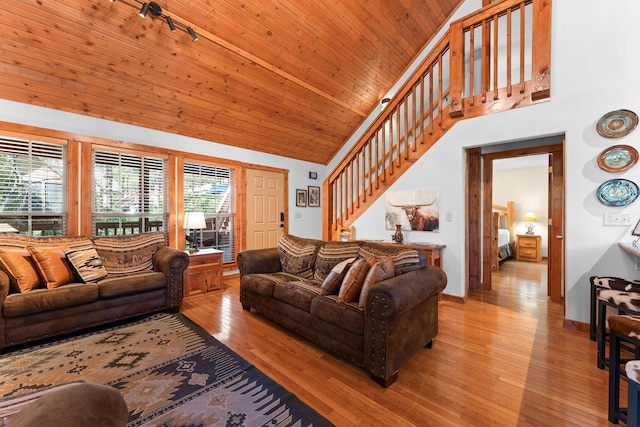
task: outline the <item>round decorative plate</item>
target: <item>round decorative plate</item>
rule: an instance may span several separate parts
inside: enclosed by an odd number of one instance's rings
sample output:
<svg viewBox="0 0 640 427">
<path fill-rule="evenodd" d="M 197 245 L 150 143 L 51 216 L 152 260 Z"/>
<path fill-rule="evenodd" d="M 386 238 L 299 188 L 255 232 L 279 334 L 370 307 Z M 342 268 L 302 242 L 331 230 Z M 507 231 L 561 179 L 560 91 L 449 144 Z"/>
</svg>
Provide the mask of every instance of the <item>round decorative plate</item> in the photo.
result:
<svg viewBox="0 0 640 427">
<path fill-rule="evenodd" d="M 632 132 L 636 127 L 638 123 L 638 116 L 633 112 L 622 108 L 621 110 L 613 111 L 606 114 L 597 122 L 596 128 L 598 133 L 602 136 L 608 138 L 616 138 L 624 136 Z"/>
<path fill-rule="evenodd" d="M 631 168 L 638 162 L 638 151 L 633 147 L 626 145 L 615 145 L 603 150 L 599 155 L 597 161 L 599 167 L 608 172 L 620 172 Z"/>
<path fill-rule="evenodd" d="M 624 179 L 613 179 L 603 183 L 598 189 L 596 194 L 600 202 L 609 206 L 625 206 L 635 201 L 638 196 L 638 187 L 634 182 Z"/>
</svg>

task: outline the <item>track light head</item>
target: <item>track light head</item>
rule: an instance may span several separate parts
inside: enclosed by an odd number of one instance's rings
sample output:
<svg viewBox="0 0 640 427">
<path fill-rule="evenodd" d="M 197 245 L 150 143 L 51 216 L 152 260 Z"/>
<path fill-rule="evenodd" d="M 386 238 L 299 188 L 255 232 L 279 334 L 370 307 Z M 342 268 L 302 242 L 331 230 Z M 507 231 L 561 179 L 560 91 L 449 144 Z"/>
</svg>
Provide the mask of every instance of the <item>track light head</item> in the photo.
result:
<svg viewBox="0 0 640 427">
<path fill-rule="evenodd" d="M 198 37 L 194 31 L 191 27 L 187 27 L 187 30 L 191 37 L 192 37 L 193 41 L 197 41 L 198 39 Z"/>
<path fill-rule="evenodd" d="M 176 28 L 171 17 L 169 16 L 165 16 L 166 21 L 171 31 L 174 32 L 176 31 Z"/>
<path fill-rule="evenodd" d="M 140 17 L 144 19 L 146 16 L 148 12 L 149 8 L 149 3 L 145 2 L 143 4 L 139 13 Z"/>
</svg>

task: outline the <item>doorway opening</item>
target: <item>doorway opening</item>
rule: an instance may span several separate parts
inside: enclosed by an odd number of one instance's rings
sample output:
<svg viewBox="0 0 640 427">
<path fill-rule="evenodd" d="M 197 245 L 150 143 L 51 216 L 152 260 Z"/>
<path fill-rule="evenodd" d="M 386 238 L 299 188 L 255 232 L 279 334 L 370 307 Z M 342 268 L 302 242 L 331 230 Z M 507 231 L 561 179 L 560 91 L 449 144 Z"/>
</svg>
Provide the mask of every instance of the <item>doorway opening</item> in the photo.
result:
<svg viewBox="0 0 640 427">
<path fill-rule="evenodd" d="M 471 149 L 466 150 L 467 164 L 467 181 L 468 195 L 467 199 L 468 273 L 468 290 L 493 290 L 493 275 L 505 267 L 502 272 L 509 271 L 513 280 L 520 280 L 515 267 L 522 263 L 524 269 L 523 257 L 533 263 L 545 265 L 547 296 L 552 302 L 564 303 L 564 249 L 563 240 L 564 218 L 564 172 L 563 135 L 533 140 Z M 494 216 L 493 209 L 495 192 L 505 204 L 509 198 L 516 207 L 513 245 L 511 257 L 517 261 L 509 267 L 504 262 L 496 269 L 493 254 L 498 236 L 492 223 Z M 499 163 L 512 161 L 523 163 L 545 160 L 546 166 L 526 168 L 512 168 L 516 171 L 503 172 Z M 532 172 L 538 172 L 540 183 L 525 175 Z M 508 191 L 500 188 L 503 183 L 501 177 L 510 181 Z M 535 223 L 526 215 L 531 213 L 536 214 Z M 546 263 L 542 262 L 542 253 L 546 253 Z M 526 234 L 532 226 L 534 231 L 530 234 Z M 533 266 L 529 266 L 527 270 L 535 270 Z M 539 191 L 540 186 L 547 191 Z"/>
</svg>

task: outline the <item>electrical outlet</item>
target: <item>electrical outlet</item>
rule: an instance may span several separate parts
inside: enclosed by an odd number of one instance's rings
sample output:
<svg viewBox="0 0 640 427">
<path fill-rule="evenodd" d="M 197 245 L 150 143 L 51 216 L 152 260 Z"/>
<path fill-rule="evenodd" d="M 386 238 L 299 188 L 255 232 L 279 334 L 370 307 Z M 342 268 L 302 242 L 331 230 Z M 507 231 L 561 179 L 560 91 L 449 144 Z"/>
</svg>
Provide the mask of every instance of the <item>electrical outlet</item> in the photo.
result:
<svg viewBox="0 0 640 427">
<path fill-rule="evenodd" d="M 626 213 L 619 213 L 615 214 L 610 212 L 609 214 L 605 213 L 604 216 L 604 226 L 626 226 L 631 225 L 630 214 Z"/>
</svg>

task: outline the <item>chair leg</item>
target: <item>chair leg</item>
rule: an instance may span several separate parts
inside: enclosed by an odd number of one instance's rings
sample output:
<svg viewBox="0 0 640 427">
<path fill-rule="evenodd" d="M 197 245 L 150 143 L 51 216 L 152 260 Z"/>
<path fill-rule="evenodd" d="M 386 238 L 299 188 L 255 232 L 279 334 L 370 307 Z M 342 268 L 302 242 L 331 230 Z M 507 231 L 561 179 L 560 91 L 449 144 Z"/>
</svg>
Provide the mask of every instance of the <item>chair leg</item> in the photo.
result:
<svg viewBox="0 0 640 427">
<path fill-rule="evenodd" d="M 606 312 L 607 306 L 603 301 L 599 300 L 597 302 L 597 310 L 598 314 L 597 325 L 597 367 L 604 370 L 606 362 L 606 357 L 605 344 L 607 336 L 606 327 Z"/>
<path fill-rule="evenodd" d="M 619 400 L 620 394 L 620 336 L 615 330 L 611 330 L 610 335 L 609 380 L 608 416 L 609 421 L 614 424 L 618 424 L 620 420 L 619 416 L 620 414 Z"/>
<path fill-rule="evenodd" d="M 590 298 L 590 340 L 595 341 L 597 336 L 596 327 L 596 306 L 597 302 L 596 291 L 596 286 L 591 283 Z"/>
<path fill-rule="evenodd" d="M 638 395 L 640 392 L 638 383 L 635 381 L 629 380 L 628 389 L 627 423 L 627 427 L 640 427 L 640 421 L 638 418 L 638 408 L 639 400 Z"/>
</svg>

